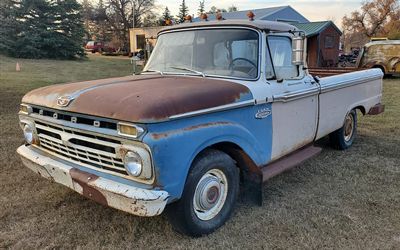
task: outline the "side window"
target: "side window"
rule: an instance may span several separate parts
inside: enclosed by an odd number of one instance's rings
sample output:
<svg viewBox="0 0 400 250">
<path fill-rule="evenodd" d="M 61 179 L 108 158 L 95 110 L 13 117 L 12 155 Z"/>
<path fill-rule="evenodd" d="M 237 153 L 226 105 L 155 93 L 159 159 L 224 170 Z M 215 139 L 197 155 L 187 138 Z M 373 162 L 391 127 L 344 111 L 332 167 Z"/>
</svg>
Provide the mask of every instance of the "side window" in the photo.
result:
<svg viewBox="0 0 400 250">
<path fill-rule="evenodd" d="M 274 66 L 277 79 L 289 79 L 296 78 L 299 74 L 297 66 L 292 64 L 292 46 L 291 39 L 287 37 L 279 36 L 268 36 L 268 42 L 271 54 L 272 59 Z"/>
<path fill-rule="evenodd" d="M 272 62 L 271 59 L 270 52 L 267 48 L 266 51 L 266 71 L 265 69 L 266 78 L 267 80 L 275 78 L 275 75 Z"/>
</svg>

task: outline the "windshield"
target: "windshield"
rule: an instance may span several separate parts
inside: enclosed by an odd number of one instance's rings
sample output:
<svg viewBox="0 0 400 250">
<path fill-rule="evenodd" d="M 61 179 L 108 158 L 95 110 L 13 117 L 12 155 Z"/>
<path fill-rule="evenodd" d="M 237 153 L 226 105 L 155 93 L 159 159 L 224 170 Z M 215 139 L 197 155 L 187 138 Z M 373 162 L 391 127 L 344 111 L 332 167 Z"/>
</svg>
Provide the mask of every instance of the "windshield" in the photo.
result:
<svg viewBox="0 0 400 250">
<path fill-rule="evenodd" d="M 166 33 L 159 36 L 156 46 L 144 70 L 157 72 L 177 74 L 183 74 L 222 76 L 250 79 L 255 79 L 258 75 L 258 33 L 254 31 L 245 29 L 210 29 L 206 30 L 194 30 Z"/>
</svg>

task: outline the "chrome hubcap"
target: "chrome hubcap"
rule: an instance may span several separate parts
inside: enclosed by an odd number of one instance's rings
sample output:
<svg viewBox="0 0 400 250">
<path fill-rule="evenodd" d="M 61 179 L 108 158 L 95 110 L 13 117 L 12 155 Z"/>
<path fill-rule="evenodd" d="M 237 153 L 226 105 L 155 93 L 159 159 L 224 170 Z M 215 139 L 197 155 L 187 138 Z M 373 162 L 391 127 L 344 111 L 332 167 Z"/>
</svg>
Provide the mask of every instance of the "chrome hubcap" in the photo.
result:
<svg viewBox="0 0 400 250">
<path fill-rule="evenodd" d="M 346 142 L 350 141 L 352 137 L 354 130 L 354 119 L 352 115 L 350 114 L 349 113 L 346 117 L 344 127 L 344 138 Z"/>
<path fill-rule="evenodd" d="M 194 211 L 197 217 L 201 220 L 209 220 L 215 217 L 221 210 L 225 202 L 227 195 L 228 188 L 228 184 L 227 179 L 224 173 L 220 170 L 216 169 L 212 169 L 205 174 L 200 180 L 197 185 L 196 188 L 193 201 Z"/>
</svg>

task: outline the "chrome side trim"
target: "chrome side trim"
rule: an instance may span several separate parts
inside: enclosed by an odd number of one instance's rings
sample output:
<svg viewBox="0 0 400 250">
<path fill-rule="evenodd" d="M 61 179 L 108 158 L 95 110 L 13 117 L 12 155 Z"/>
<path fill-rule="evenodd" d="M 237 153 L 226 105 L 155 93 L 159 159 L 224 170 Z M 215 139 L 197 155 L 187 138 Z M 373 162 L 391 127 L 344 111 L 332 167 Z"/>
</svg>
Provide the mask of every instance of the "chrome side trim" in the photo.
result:
<svg viewBox="0 0 400 250">
<path fill-rule="evenodd" d="M 273 95 L 273 102 L 288 102 L 303 98 L 319 94 L 320 90 L 320 88 L 319 87 L 315 87 L 313 88 L 312 88 L 304 90 L 294 91 L 282 94 Z"/>
<path fill-rule="evenodd" d="M 338 83 L 332 83 L 324 85 L 321 85 L 321 93 L 324 93 L 332 91 L 339 89 L 348 87 L 364 83 L 368 81 L 370 81 L 382 79 L 382 77 L 380 76 L 375 75 L 373 76 L 368 76 L 366 77 L 364 76 L 353 79 L 346 80 Z"/>
<path fill-rule="evenodd" d="M 253 99 L 249 100 L 236 103 L 218 106 L 216 107 L 205 109 L 181 114 L 170 116 L 169 119 L 174 120 L 172 119 L 177 119 L 189 117 L 211 113 L 222 111 L 249 106 L 255 105 L 255 100 Z"/>
</svg>

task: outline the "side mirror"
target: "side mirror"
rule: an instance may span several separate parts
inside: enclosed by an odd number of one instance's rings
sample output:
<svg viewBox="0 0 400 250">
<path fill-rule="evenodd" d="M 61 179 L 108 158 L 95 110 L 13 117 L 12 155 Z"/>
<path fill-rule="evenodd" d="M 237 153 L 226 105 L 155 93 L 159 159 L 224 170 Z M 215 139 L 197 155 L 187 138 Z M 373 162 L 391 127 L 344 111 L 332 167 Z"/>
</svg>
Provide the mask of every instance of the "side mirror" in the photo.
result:
<svg viewBox="0 0 400 250">
<path fill-rule="evenodd" d="M 305 38 L 302 36 L 296 36 L 292 38 L 292 64 L 295 65 L 303 65 L 304 63 L 304 44 Z"/>
</svg>

